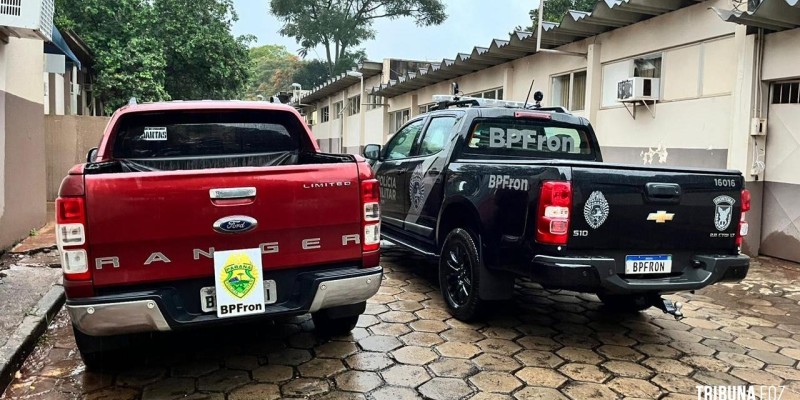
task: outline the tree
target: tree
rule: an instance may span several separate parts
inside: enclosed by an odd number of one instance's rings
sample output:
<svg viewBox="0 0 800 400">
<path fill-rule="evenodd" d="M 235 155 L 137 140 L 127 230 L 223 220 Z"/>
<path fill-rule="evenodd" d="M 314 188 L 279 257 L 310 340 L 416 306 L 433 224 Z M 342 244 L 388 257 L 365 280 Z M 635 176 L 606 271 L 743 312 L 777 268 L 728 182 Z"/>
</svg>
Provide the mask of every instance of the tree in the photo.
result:
<svg viewBox="0 0 800 400">
<path fill-rule="evenodd" d="M 266 45 L 249 49 L 250 63 L 250 79 L 246 93 L 246 98 L 251 99 L 255 99 L 257 95 L 262 95 L 266 97 L 275 95 L 280 91 L 289 89 L 294 80 L 295 73 L 302 68 L 302 62 L 298 56 L 288 51 L 284 46 L 274 45 Z"/>
<path fill-rule="evenodd" d="M 248 37 L 235 38 L 230 34 L 231 23 L 236 19 L 231 0 L 57 0 L 55 20 L 57 26 L 75 31 L 94 53 L 97 76 L 95 90 L 109 113 L 127 102 L 131 96 L 146 102 L 171 99 L 235 98 L 239 96 L 247 80 L 249 61 L 247 50 Z"/>
<path fill-rule="evenodd" d="M 234 37 L 231 33 L 231 24 L 238 19 L 235 12 L 232 0 L 155 0 L 153 4 L 156 23 L 152 30 L 158 37 L 163 39 L 163 49 L 167 64 L 166 71 L 165 88 L 173 99 L 232 99 L 240 96 L 248 81 L 249 63 L 248 44 L 253 38 L 249 36 Z"/>
<path fill-rule="evenodd" d="M 375 20 L 383 18 L 394 19 L 405 17 L 412 17 L 418 26 L 440 25 L 446 18 L 445 7 L 443 0 L 270 0 L 270 12 L 284 23 L 280 33 L 285 36 L 294 37 L 301 46 L 300 55 L 304 56 L 312 49 L 321 45 L 325 49 L 328 73 L 333 76 L 343 60 L 347 60 L 349 52 L 364 41 L 375 37 L 375 32 L 372 27 Z"/>
<path fill-rule="evenodd" d="M 543 20 L 551 22 L 560 22 L 565 15 L 569 10 L 586 11 L 592 11 L 597 3 L 597 0 L 546 0 L 544 4 Z M 536 9 L 530 10 L 529 14 L 532 21 L 532 25 L 528 27 L 516 26 L 517 31 L 523 30 L 533 32 L 537 29 L 538 13 L 538 8 Z"/>
<path fill-rule="evenodd" d="M 94 53 L 97 76 L 94 89 L 105 104 L 107 113 L 126 103 L 131 96 L 147 101 L 156 101 L 170 98 L 165 89 L 165 74 L 166 60 L 163 53 L 162 41 L 154 38 L 150 29 L 154 21 L 154 15 L 146 0 L 119 0 L 111 2 L 104 0 L 57 0 L 55 20 L 59 27 L 76 31 Z"/>
</svg>

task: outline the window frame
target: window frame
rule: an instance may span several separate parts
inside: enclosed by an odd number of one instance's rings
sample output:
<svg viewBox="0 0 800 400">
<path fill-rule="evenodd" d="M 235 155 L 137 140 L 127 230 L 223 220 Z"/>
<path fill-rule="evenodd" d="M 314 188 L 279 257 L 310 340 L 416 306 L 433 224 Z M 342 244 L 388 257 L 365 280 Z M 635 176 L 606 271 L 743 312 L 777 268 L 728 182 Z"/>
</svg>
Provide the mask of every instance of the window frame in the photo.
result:
<svg viewBox="0 0 800 400">
<path fill-rule="evenodd" d="M 788 81 L 773 82 L 770 86 L 769 101 L 769 105 L 788 104 L 800 104 L 800 80 L 792 80 Z M 787 94 L 784 98 L 783 91 L 788 88 Z M 776 95 L 779 97 L 776 99 Z"/>
<path fill-rule="evenodd" d="M 334 112 L 334 118 L 332 119 L 338 119 L 342 117 L 342 113 L 343 107 L 344 106 L 343 101 L 338 101 L 334 103 L 333 102 Z"/>
<path fill-rule="evenodd" d="M 347 99 L 348 103 L 347 110 L 347 116 L 352 116 L 360 114 L 361 104 L 361 96 L 362 95 L 358 94 Z"/>
<path fill-rule="evenodd" d="M 588 78 L 588 73 L 586 68 L 577 70 L 556 74 L 550 76 L 550 102 L 552 106 L 561 106 L 566 108 L 571 111 L 585 111 L 586 107 L 586 81 Z M 565 77 L 569 77 L 568 78 L 566 83 L 568 87 L 567 100 L 566 105 L 556 104 L 555 99 L 556 90 L 555 89 L 555 80 Z M 586 78 L 584 79 L 583 98 L 583 105 L 579 108 L 575 108 L 574 96 L 575 86 L 575 75 L 582 73 Z"/>
<path fill-rule="evenodd" d="M 325 106 L 320 108 L 320 123 L 324 123 L 329 122 L 330 118 L 330 106 Z"/>
<path fill-rule="evenodd" d="M 429 157 L 441 153 L 446 146 L 447 140 L 452 134 L 452 133 L 459 121 L 460 115 L 453 113 L 444 113 L 440 114 L 432 115 L 427 118 L 422 135 L 418 138 L 418 142 L 415 147 L 414 156 L 421 157 Z M 434 153 L 426 154 L 421 154 L 422 145 L 427 137 L 432 123 L 437 119 L 443 119 L 446 118 L 453 118 L 453 124 L 445 139 L 441 149 Z"/>
<path fill-rule="evenodd" d="M 504 87 L 497 87 L 491 89 L 483 90 L 467 95 L 469 97 L 484 98 L 489 99 L 500 100 L 504 100 Z M 493 93 L 494 97 L 484 97 L 489 93 Z"/>
<path fill-rule="evenodd" d="M 394 133 L 382 150 L 382 161 L 390 161 L 403 160 L 416 157 L 416 154 L 419 140 L 424 133 L 427 127 L 426 122 L 427 124 L 428 117 L 418 117 L 410 120 Z M 415 123 L 420 123 L 421 126 L 416 138 L 412 140 L 408 155 L 398 158 L 389 158 L 390 146 L 396 139 L 397 141 L 398 134 Z"/>
</svg>

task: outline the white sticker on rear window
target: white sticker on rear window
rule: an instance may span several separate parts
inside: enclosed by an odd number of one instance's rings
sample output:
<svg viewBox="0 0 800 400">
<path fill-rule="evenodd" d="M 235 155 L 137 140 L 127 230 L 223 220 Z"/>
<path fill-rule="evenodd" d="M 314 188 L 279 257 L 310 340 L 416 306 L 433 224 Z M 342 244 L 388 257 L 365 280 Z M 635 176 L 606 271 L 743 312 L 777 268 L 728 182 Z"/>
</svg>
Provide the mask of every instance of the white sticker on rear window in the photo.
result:
<svg viewBox="0 0 800 400">
<path fill-rule="evenodd" d="M 141 140 L 150 141 L 167 141 L 167 127 L 145 127 L 143 133 L 140 137 Z"/>
<path fill-rule="evenodd" d="M 522 129 L 505 129 L 494 127 L 490 127 L 489 148 L 519 148 L 527 150 L 531 150 L 568 153 L 575 149 L 575 140 L 569 135 L 555 135 L 549 136 L 541 134 L 538 131 Z"/>
</svg>

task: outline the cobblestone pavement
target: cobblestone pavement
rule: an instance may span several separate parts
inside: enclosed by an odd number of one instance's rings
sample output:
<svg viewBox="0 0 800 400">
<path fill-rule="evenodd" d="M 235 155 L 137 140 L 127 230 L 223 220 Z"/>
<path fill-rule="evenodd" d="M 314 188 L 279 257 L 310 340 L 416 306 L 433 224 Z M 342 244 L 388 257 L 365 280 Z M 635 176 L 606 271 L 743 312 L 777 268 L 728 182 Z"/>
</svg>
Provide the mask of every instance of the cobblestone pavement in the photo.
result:
<svg viewBox="0 0 800 400">
<path fill-rule="evenodd" d="M 530 283 L 520 283 L 514 303 L 502 304 L 484 323 L 466 324 L 451 318 L 444 308 L 435 279 L 434 267 L 402 251 L 391 249 L 385 252 L 386 279 L 351 335 L 329 339 L 315 336 L 309 316 L 273 323 L 252 324 L 155 337 L 137 347 L 128 367 L 109 373 L 86 373 L 77 355 L 67 317 L 62 313 L 2 398 L 41 399 L 275 399 L 279 398 L 384 399 L 428 398 L 435 399 L 606 399 L 623 398 L 698 399 L 696 385 L 785 385 L 782 399 L 800 398 L 800 293 L 799 266 L 761 258 L 754 261 L 749 278 L 741 284 L 719 285 L 696 293 L 670 297 L 685 302 L 685 319 L 679 322 L 655 309 L 639 314 L 610 314 L 593 295 L 546 291 Z"/>
</svg>

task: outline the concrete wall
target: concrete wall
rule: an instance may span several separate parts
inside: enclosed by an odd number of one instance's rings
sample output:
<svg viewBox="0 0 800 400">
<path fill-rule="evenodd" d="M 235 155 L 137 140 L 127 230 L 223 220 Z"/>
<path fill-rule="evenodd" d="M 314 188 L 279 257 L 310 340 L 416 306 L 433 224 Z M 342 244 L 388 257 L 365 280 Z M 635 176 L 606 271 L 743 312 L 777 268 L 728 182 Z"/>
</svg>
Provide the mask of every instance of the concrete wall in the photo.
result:
<svg viewBox="0 0 800 400">
<path fill-rule="evenodd" d="M 58 190 L 62 180 L 72 166 L 85 162 L 87 154 L 90 149 L 99 145 L 105 128 L 110 118 L 104 117 L 76 116 L 59 116 L 47 115 L 45 119 L 45 140 L 47 184 L 47 201 L 54 201 L 58 194 Z"/>
<path fill-rule="evenodd" d="M 0 42 L 0 249 L 6 248 L 28 235 L 31 230 L 42 227 L 46 221 L 45 157 L 44 146 L 43 63 L 43 51 L 42 42 L 38 40 L 10 38 L 7 44 Z"/>
</svg>

